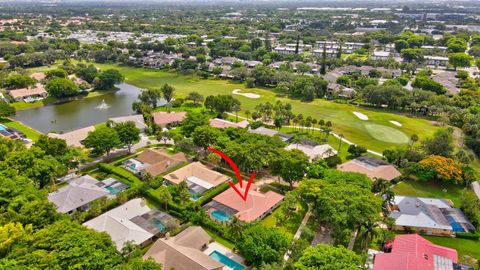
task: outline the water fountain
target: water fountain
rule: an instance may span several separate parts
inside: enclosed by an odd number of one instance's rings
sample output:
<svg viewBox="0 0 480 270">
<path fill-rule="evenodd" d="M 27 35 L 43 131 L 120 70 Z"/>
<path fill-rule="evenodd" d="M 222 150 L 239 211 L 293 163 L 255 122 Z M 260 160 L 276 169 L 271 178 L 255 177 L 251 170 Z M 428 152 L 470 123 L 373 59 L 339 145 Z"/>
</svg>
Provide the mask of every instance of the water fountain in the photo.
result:
<svg viewBox="0 0 480 270">
<path fill-rule="evenodd" d="M 107 104 L 103 98 L 102 101 L 100 105 L 95 108 L 102 110 L 105 110 L 111 107 L 110 106 L 110 105 Z"/>
</svg>

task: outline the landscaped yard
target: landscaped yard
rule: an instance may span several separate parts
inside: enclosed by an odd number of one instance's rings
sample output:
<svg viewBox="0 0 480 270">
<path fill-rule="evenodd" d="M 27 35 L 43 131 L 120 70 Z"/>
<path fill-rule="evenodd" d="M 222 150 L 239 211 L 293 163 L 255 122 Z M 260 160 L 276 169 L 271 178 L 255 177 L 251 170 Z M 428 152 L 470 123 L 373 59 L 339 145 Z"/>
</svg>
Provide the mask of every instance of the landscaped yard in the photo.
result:
<svg viewBox="0 0 480 270">
<path fill-rule="evenodd" d="M 9 119 L 4 118 L 0 118 L 0 124 L 2 124 L 8 127 L 14 128 L 22 132 L 26 135 L 28 139 L 34 140 L 34 141 L 38 139 L 41 134 L 41 133 L 17 121 L 13 121 Z"/>
<path fill-rule="evenodd" d="M 277 97 L 272 90 L 260 88 L 245 88 L 244 84 L 235 83 L 230 81 L 218 79 L 202 79 L 196 76 L 181 75 L 174 71 L 154 70 L 122 66 L 115 64 L 96 64 L 100 68 L 104 69 L 113 68 L 118 69 L 126 77 L 126 82 L 142 88 L 158 88 L 165 83 L 173 85 L 176 89 L 176 97 L 184 97 L 192 91 L 196 91 L 203 95 L 232 94 L 233 90 L 240 89 L 244 92 L 258 94 L 261 98 L 250 98 L 240 95 L 233 95 L 241 101 L 243 110 L 253 111 L 257 104 L 268 101 L 272 103 L 278 100 L 292 104 L 293 112 L 297 114 L 301 113 L 304 117 L 308 116 L 333 122 L 333 132 L 344 134 L 345 138 L 357 144 L 363 145 L 370 149 L 381 152 L 385 149 L 397 145 L 405 144 L 404 138 L 416 133 L 422 138 L 432 135 L 437 128 L 430 121 L 387 112 L 379 110 L 368 109 L 347 104 L 342 104 L 321 99 L 308 103 L 286 98 Z M 393 132 L 381 133 L 371 131 L 371 125 L 383 126 L 385 130 Z M 352 112 L 359 112 L 368 116 L 369 120 L 361 120 Z M 401 127 L 396 126 L 389 122 L 393 120 L 402 123 Z M 399 141 L 391 138 L 403 138 Z"/>
<path fill-rule="evenodd" d="M 458 253 L 460 261 L 465 261 L 464 256 L 469 256 L 476 259 L 480 259 L 480 241 L 475 241 L 475 240 L 455 238 L 443 237 L 427 236 L 423 236 L 428 240 L 434 243 L 439 245 L 456 249 Z"/>
<path fill-rule="evenodd" d="M 282 210 L 283 205 L 281 205 L 269 215 L 259 222 L 266 227 L 275 227 L 289 239 L 289 241 L 292 241 L 295 234 L 305 214 L 305 212 L 303 209 L 299 211 L 282 223 L 277 226 L 275 217 L 275 213 L 283 211 Z"/>
<path fill-rule="evenodd" d="M 396 195 L 415 196 L 424 197 L 443 198 L 450 199 L 454 203 L 454 207 L 459 208 L 461 205 L 460 199 L 463 187 L 458 185 L 447 185 L 449 184 L 442 185 L 433 182 L 411 181 L 404 181 L 406 182 L 401 182 L 396 185 L 393 190 Z"/>
</svg>

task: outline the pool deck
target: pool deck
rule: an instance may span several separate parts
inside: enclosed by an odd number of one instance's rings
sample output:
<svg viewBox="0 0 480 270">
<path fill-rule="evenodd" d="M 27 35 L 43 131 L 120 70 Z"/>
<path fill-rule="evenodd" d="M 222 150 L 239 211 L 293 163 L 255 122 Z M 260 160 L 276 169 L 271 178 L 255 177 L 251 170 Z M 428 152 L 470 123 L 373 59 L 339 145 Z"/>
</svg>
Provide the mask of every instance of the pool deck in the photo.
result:
<svg viewBox="0 0 480 270">
<path fill-rule="evenodd" d="M 245 259 L 234 253 L 229 249 L 222 245 L 216 242 L 213 242 L 208 245 L 208 248 L 203 251 L 204 254 L 209 255 L 213 252 L 216 251 L 221 253 L 231 259 L 241 264 L 247 269 L 245 265 Z M 230 268 L 226 266 L 222 269 L 225 270 L 230 270 Z"/>
</svg>

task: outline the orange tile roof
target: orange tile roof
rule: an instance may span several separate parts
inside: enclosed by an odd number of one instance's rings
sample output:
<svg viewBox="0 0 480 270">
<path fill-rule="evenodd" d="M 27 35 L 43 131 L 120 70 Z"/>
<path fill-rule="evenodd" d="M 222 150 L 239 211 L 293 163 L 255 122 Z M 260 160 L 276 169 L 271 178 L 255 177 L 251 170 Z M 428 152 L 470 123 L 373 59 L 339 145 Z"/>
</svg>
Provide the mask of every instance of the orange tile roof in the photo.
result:
<svg viewBox="0 0 480 270">
<path fill-rule="evenodd" d="M 361 162 L 355 159 L 339 165 L 338 165 L 337 169 L 341 171 L 348 172 L 353 172 L 366 174 L 369 178 L 374 179 L 384 179 L 390 181 L 402 175 L 394 166 L 390 164 L 388 165 L 370 166 Z"/>
<path fill-rule="evenodd" d="M 281 195 L 272 191 L 268 191 L 267 193 L 263 193 L 256 191 L 257 187 L 256 185 L 252 184 L 249 191 L 246 202 L 237 194 L 233 188 L 230 188 L 213 198 L 213 201 L 224 205 L 230 208 L 234 209 L 238 211 L 235 215 L 241 220 L 248 222 L 254 221 L 261 217 L 264 214 L 269 211 L 282 201 L 284 197 Z M 243 192 L 246 186 L 246 182 L 241 189 L 240 185 L 236 184 L 237 189 Z"/>
<path fill-rule="evenodd" d="M 171 123 L 181 122 L 186 116 L 186 112 L 169 112 L 171 113 L 165 112 L 154 112 L 153 115 L 154 123 L 161 126 L 164 126 Z"/>
</svg>

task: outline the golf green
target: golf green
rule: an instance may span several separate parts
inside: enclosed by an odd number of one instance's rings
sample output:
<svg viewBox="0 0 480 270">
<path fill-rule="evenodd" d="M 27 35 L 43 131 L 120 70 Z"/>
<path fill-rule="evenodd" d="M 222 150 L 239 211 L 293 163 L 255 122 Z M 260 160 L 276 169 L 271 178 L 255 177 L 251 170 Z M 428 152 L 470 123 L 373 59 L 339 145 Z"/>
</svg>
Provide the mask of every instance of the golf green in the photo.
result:
<svg viewBox="0 0 480 270">
<path fill-rule="evenodd" d="M 365 124 L 365 128 L 366 128 L 368 133 L 373 137 L 378 140 L 385 142 L 397 144 L 401 144 L 408 143 L 409 141 L 409 137 L 403 132 L 394 128 L 382 125 L 376 124 Z"/>
</svg>

